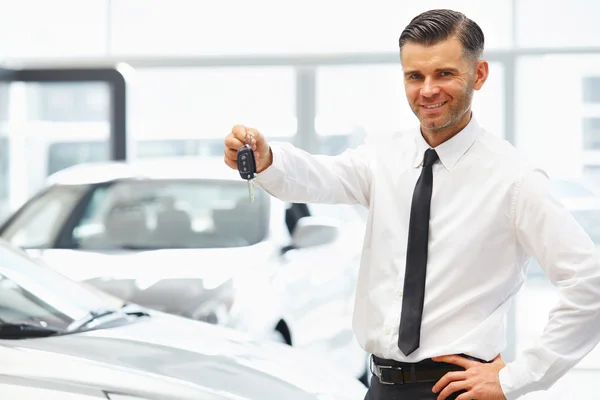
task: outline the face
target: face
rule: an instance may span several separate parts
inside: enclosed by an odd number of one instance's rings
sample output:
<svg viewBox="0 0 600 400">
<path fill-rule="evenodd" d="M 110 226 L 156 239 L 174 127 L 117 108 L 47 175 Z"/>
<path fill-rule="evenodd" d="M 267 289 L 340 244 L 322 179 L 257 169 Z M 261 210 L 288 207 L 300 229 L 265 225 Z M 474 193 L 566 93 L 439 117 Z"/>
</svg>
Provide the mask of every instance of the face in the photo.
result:
<svg viewBox="0 0 600 400">
<path fill-rule="evenodd" d="M 403 47 L 401 53 L 401 60 L 404 73 L 405 88 L 407 99 L 414 113 L 419 119 L 423 133 L 455 133 L 462 129 L 469 122 L 472 97 L 475 90 L 480 90 L 488 76 L 488 63 L 481 60 L 476 63 L 465 56 L 461 42 L 455 37 L 431 46 L 426 46 L 413 43 L 406 43 Z"/>
</svg>

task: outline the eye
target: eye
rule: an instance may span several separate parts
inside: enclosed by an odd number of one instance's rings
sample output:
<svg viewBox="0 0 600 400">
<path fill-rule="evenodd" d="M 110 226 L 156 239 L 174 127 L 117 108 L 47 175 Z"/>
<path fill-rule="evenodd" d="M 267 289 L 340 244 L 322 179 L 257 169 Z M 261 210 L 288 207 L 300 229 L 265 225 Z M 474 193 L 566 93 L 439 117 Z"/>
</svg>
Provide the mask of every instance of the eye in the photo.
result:
<svg viewBox="0 0 600 400">
<path fill-rule="evenodd" d="M 408 75 L 408 79 L 413 80 L 417 79 L 421 79 L 422 77 L 422 75 L 417 73 L 413 73 L 413 74 Z"/>
<path fill-rule="evenodd" d="M 439 74 L 444 77 L 448 76 L 452 76 L 452 73 L 448 71 L 443 71 Z"/>
</svg>

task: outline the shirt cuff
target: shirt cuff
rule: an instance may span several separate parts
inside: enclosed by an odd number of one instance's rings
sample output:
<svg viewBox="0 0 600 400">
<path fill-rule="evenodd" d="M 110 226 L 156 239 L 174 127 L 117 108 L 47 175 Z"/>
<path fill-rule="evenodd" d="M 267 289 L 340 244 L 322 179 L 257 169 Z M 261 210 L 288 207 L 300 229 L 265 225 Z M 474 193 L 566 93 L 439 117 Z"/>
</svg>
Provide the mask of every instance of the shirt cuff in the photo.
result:
<svg viewBox="0 0 600 400">
<path fill-rule="evenodd" d="M 517 399 L 526 394 L 534 391 L 541 390 L 548 386 L 547 378 L 543 379 L 547 374 L 549 368 L 554 363 L 556 359 L 550 352 L 546 352 L 539 348 L 537 349 L 531 349 L 525 352 L 515 360 L 507 364 L 499 373 L 499 381 L 504 394 L 507 400 Z"/>
<path fill-rule="evenodd" d="M 257 174 L 255 178 L 252 182 L 258 186 L 264 189 L 269 186 L 269 183 L 279 181 L 284 175 L 282 164 L 281 150 L 280 146 L 271 144 L 270 146 L 273 158 L 271 165 L 264 170 Z"/>
<path fill-rule="evenodd" d="M 499 375 L 500 386 L 501 386 L 503 393 L 507 400 L 514 400 L 525 394 L 522 388 L 526 386 L 528 382 L 527 379 L 529 375 L 527 369 L 517 363 L 513 362 L 514 363 L 508 363 L 505 367 L 500 370 Z"/>
</svg>

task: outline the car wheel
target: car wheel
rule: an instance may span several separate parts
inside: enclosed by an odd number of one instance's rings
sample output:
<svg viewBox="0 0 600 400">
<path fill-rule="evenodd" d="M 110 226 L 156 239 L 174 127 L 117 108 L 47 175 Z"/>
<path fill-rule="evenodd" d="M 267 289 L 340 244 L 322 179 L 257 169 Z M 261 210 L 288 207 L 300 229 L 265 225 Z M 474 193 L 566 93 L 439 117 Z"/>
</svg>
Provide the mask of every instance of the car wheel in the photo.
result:
<svg viewBox="0 0 600 400">
<path fill-rule="evenodd" d="M 275 341 L 280 343 L 287 344 L 286 338 L 284 336 L 279 330 L 273 330 L 271 336 L 271 340 Z"/>
<path fill-rule="evenodd" d="M 280 320 L 273 330 L 272 336 L 276 341 L 287 344 L 291 346 L 292 344 L 292 340 L 291 333 L 285 321 Z"/>
</svg>

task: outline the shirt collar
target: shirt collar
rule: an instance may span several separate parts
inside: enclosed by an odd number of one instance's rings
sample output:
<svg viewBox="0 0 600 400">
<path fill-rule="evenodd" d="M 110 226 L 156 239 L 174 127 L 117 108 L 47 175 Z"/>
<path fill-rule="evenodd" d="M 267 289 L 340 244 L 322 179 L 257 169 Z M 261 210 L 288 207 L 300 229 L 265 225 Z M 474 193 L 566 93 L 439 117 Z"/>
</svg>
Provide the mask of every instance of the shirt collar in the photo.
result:
<svg viewBox="0 0 600 400">
<path fill-rule="evenodd" d="M 463 156 L 475 141 L 480 131 L 480 126 L 473 115 L 465 128 L 457 134 L 435 148 L 441 162 L 447 170 L 451 170 L 462 156 Z M 423 160 L 423 156 L 426 150 L 430 148 L 429 144 L 424 139 L 419 128 L 415 136 L 417 152 L 413 164 L 415 168 L 421 167 Z"/>
</svg>

